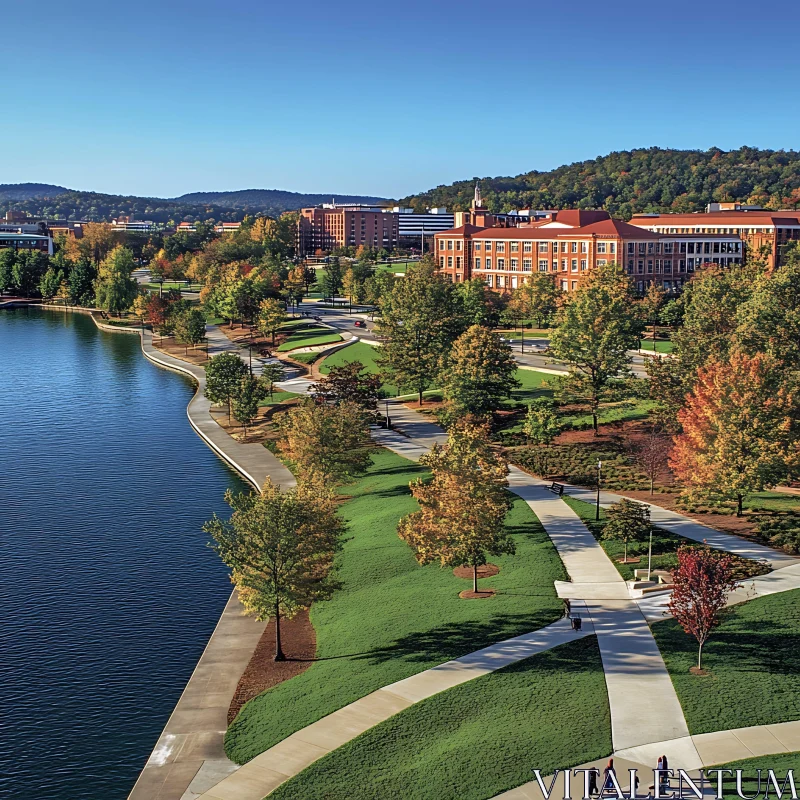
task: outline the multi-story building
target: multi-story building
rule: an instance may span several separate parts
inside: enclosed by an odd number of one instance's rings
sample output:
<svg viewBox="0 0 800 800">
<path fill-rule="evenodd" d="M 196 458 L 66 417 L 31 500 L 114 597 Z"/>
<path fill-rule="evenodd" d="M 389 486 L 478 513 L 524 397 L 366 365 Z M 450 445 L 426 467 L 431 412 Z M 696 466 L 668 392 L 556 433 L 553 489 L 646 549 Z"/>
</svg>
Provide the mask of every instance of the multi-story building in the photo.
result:
<svg viewBox="0 0 800 800">
<path fill-rule="evenodd" d="M 298 221 L 298 255 L 305 256 L 326 253 L 336 248 L 367 246 L 378 249 L 383 248 L 390 250 L 397 246 L 399 237 L 399 214 L 378 209 L 367 209 L 356 206 L 343 206 L 339 207 L 320 207 L 301 209 Z"/>
<path fill-rule="evenodd" d="M 48 234 L 20 232 L 19 230 L 15 231 L 6 230 L 4 225 L 0 230 L 0 249 L 4 249 L 9 248 L 17 251 L 24 250 L 38 250 L 53 255 L 53 240 Z"/>
<path fill-rule="evenodd" d="M 128 216 L 121 216 L 111 221 L 112 225 L 115 229 L 133 232 L 150 232 L 155 226 L 154 222 L 150 221 L 142 221 L 136 220 Z"/>
<path fill-rule="evenodd" d="M 401 244 L 408 246 L 420 245 L 427 239 L 432 238 L 435 233 L 454 228 L 454 215 L 447 212 L 447 208 L 429 208 L 426 213 L 416 213 L 412 208 L 398 207 L 392 207 L 391 212 L 398 215 L 398 237 Z"/>
<path fill-rule="evenodd" d="M 496 291 L 509 291 L 522 284 L 526 276 L 534 272 L 547 273 L 565 291 L 575 291 L 587 272 L 596 266 L 613 262 L 620 264 L 631 277 L 639 291 L 644 292 L 649 284 L 656 283 L 668 291 L 677 291 L 699 267 L 712 262 L 726 264 L 741 263 L 743 247 L 737 235 L 729 234 L 713 234 L 693 235 L 656 233 L 610 217 L 606 211 L 565 210 L 552 213 L 549 218 L 515 227 L 485 227 L 467 224 L 435 235 L 435 252 L 439 268 L 456 283 L 479 276 Z"/>
<path fill-rule="evenodd" d="M 690 238 L 717 236 L 736 237 L 750 253 L 766 252 L 769 267 L 773 268 L 780 267 L 783 251 L 789 242 L 800 239 L 800 211 L 769 211 L 739 206 L 733 209 L 711 210 L 706 213 L 674 214 L 638 214 L 631 219 L 631 224 L 646 230 L 664 235 L 682 235 Z M 709 253 L 704 249 L 703 255 L 717 255 L 717 249 Z"/>
</svg>

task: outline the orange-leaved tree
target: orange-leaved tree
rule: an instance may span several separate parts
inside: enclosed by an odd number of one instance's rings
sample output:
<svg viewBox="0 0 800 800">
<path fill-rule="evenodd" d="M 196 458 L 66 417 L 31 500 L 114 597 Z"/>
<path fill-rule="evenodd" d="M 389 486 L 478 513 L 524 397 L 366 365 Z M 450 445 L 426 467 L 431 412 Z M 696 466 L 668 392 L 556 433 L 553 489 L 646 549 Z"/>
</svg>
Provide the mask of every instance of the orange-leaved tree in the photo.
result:
<svg viewBox="0 0 800 800">
<path fill-rule="evenodd" d="M 488 427 L 467 417 L 458 421 L 450 430 L 448 442 L 445 446 L 436 445 L 419 462 L 432 470 L 433 478 L 429 483 L 419 479 L 411 484 L 412 493 L 421 509 L 401 519 L 398 525 L 398 535 L 412 547 L 420 565 L 438 560 L 442 566 L 471 566 L 473 570 L 473 591 L 477 593 L 478 567 L 486 563 L 487 556 L 515 552 L 515 544 L 505 530 L 504 521 L 511 506 L 507 485 L 508 468 L 504 459 L 494 452 L 491 446 Z"/>
<path fill-rule="evenodd" d="M 741 517 L 744 497 L 770 487 L 787 477 L 798 465 L 800 434 L 800 395 L 797 378 L 781 368 L 775 360 L 760 353 L 752 357 L 736 352 L 727 362 L 711 362 L 699 371 L 697 381 L 678 417 L 683 432 L 675 438 L 669 462 L 673 472 L 687 487 L 737 501 L 737 515 Z"/>
</svg>

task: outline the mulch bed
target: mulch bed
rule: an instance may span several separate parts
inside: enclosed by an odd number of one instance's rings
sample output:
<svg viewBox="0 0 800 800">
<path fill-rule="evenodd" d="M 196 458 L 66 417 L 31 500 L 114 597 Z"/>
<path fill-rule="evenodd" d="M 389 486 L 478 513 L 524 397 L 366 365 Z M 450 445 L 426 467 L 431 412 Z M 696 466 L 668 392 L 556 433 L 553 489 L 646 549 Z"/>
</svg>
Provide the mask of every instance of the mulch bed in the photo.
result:
<svg viewBox="0 0 800 800">
<path fill-rule="evenodd" d="M 488 588 L 490 589 L 481 589 L 477 592 L 470 590 L 465 590 L 459 593 L 459 597 L 462 599 L 487 599 L 494 596 L 496 593 L 494 589 Z"/>
<path fill-rule="evenodd" d="M 498 574 L 500 569 L 497 565 L 491 564 L 486 564 L 479 567 L 477 571 L 478 578 L 487 578 Z M 473 571 L 472 567 L 466 566 L 461 566 L 453 569 L 454 577 L 473 580 Z"/>
<path fill-rule="evenodd" d="M 277 662 L 273 661 L 275 650 L 275 620 L 269 622 L 238 684 L 229 708 L 227 720 L 230 725 L 246 702 L 268 689 L 305 671 L 313 662 L 316 650 L 315 632 L 306 610 L 290 620 L 282 620 L 281 627 L 282 649 L 287 657 L 287 661 Z"/>
</svg>

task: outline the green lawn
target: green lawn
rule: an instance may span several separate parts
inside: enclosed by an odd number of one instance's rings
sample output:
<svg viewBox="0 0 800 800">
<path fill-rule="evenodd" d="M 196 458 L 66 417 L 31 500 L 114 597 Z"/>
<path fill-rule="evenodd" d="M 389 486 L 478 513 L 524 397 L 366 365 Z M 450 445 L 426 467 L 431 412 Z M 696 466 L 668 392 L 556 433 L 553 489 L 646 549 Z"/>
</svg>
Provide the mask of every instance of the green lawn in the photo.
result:
<svg viewBox="0 0 800 800">
<path fill-rule="evenodd" d="M 657 405 L 657 401 L 646 399 L 637 399 L 605 404 L 600 407 L 598 415 L 599 424 L 645 419 Z M 583 430 L 592 427 L 592 416 L 588 413 L 570 415 L 566 414 L 560 417 L 562 423 L 567 429 Z"/>
<path fill-rule="evenodd" d="M 752 494 L 747 497 L 744 502 L 745 509 L 753 511 L 762 511 L 783 512 L 800 511 L 800 495 L 795 495 L 776 492 L 765 491 Z"/>
<path fill-rule="evenodd" d="M 334 343 L 342 341 L 341 335 L 326 328 L 300 320 L 287 322 L 284 327 L 289 327 L 291 331 L 284 342 L 276 349 L 280 352 L 285 352 L 299 348 Z"/>
<path fill-rule="evenodd" d="M 656 340 L 654 349 L 652 338 L 647 340 L 642 340 L 641 345 L 641 349 L 647 351 L 652 351 L 658 353 L 669 353 L 673 352 L 674 345 L 672 341 L 666 340 Z"/>
<path fill-rule="evenodd" d="M 320 366 L 320 371 L 324 374 L 328 374 L 331 368 L 340 366 L 355 361 L 359 361 L 367 368 L 370 373 L 376 374 L 380 371 L 376 360 L 380 354 L 380 348 L 358 341 L 334 352 L 326 357 Z"/>
<path fill-rule="evenodd" d="M 296 392 L 277 390 L 273 392 L 272 397 L 268 397 L 259 403 L 259 407 L 265 407 L 278 404 L 286 400 L 300 396 Z"/>
<path fill-rule="evenodd" d="M 534 766 L 544 774 L 606 756 L 612 751 L 609 708 L 603 670 L 596 638 L 591 636 L 542 653 L 419 702 L 325 756 L 271 794 L 277 800 L 343 800 L 357 796 L 363 800 L 402 798 L 409 800 L 439 800 L 443 798 L 481 800 L 531 780 Z"/>
<path fill-rule="evenodd" d="M 199 292 L 203 287 L 202 283 L 189 284 L 183 283 L 165 281 L 161 287 L 164 292 L 173 289 L 181 289 L 182 291 Z M 151 291 L 159 291 L 160 284 L 156 282 L 151 282 L 144 285 Z"/>
<path fill-rule="evenodd" d="M 527 405 L 534 399 L 538 397 L 548 396 L 552 396 L 552 390 L 545 386 L 549 379 L 551 382 L 555 376 L 549 374 L 528 369 L 517 369 L 515 375 L 516 379 L 522 384 L 521 388 L 512 392 L 512 398 L 515 404 Z"/>
<path fill-rule="evenodd" d="M 768 776 L 768 770 L 772 769 L 780 787 L 787 774 L 788 770 L 793 770 L 796 785 L 800 776 L 800 752 L 792 752 L 751 758 L 716 766 L 712 769 L 719 769 L 742 770 L 742 787 L 743 793 L 753 797 L 759 790 L 762 798 L 767 788 Z M 736 790 L 736 777 L 729 775 L 723 775 L 723 796 L 728 800 L 740 800 Z M 717 781 L 717 774 L 707 776 L 712 786 L 716 791 Z M 758 769 L 762 769 L 762 781 L 760 791 L 758 785 Z M 774 796 L 774 786 L 770 783 L 769 787 L 770 797 Z M 791 797 L 791 790 L 786 793 Z"/>
<path fill-rule="evenodd" d="M 294 353 L 290 356 L 293 360 L 304 364 L 310 364 L 317 360 L 320 356 L 320 354 L 316 352 L 312 352 L 308 353 Z"/>
<path fill-rule="evenodd" d="M 732 607 L 704 647 L 703 667 L 711 673 L 707 678 L 688 673 L 697 660 L 697 643 L 673 620 L 656 623 L 652 628 L 678 696 L 692 734 L 800 719 L 800 684 L 797 655 L 800 650 L 800 589 L 757 599 Z"/>
<path fill-rule="evenodd" d="M 297 730 L 380 687 L 491 643 L 542 627 L 560 617 L 562 605 L 555 595 L 553 581 L 567 578 L 562 564 L 542 527 L 525 502 L 517 500 L 507 520 L 517 546 L 517 555 L 492 558 L 501 568 L 500 574 L 483 582 L 499 591 L 495 598 L 470 602 L 457 595 L 470 584 L 436 565 L 418 566 L 409 547 L 396 534 L 397 519 L 417 508 L 407 483 L 425 473 L 421 467 L 388 451 L 376 449 L 368 475 L 343 490 L 350 498 L 340 511 L 350 524 L 348 538 L 337 560 L 342 587 L 329 602 L 315 604 L 311 614 L 317 637 L 317 660 L 305 672 L 277 686 L 247 703 L 226 734 L 225 746 L 228 757 L 242 764 Z"/>
<path fill-rule="evenodd" d="M 606 511 L 601 507 L 599 522 L 595 521 L 595 505 L 564 495 L 562 499 L 576 512 L 598 540 L 620 574 L 626 580 L 634 580 L 634 569 L 647 569 L 647 553 L 649 539 L 639 543 L 630 543 L 628 549 L 628 557 L 640 555 L 640 562 L 627 564 L 618 563 L 617 559 L 622 559 L 624 555 L 624 545 L 617 540 L 601 540 L 602 531 L 607 522 Z M 653 546 L 652 569 L 672 569 L 677 566 L 677 548 L 683 544 L 699 544 L 694 541 L 655 527 L 653 531 Z M 742 577 L 764 574 L 770 571 L 769 567 L 748 559 L 740 559 Z"/>
</svg>

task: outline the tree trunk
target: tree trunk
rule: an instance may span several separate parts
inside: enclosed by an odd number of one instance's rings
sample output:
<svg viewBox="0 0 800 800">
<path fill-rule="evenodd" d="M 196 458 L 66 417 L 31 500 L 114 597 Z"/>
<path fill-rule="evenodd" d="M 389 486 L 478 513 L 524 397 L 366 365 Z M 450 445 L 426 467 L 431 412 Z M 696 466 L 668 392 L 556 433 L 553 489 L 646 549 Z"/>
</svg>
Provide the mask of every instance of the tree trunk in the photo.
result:
<svg viewBox="0 0 800 800">
<path fill-rule="evenodd" d="M 737 497 L 737 517 L 743 517 L 743 495 L 739 494 Z"/>
<path fill-rule="evenodd" d="M 699 671 L 700 670 L 702 669 L 702 656 L 703 644 L 702 640 L 699 644 L 698 657 L 697 667 Z"/>
<path fill-rule="evenodd" d="M 654 477 L 655 476 L 651 475 L 650 480 L 650 495 L 653 496 L 654 494 Z"/>
<path fill-rule="evenodd" d="M 232 399 L 230 395 L 228 398 L 228 412 L 229 410 L 228 419 L 228 425 L 232 424 Z"/>
<path fill-rule="evenodd" d="M 626 564 L 628 560 L 627 555 L 628 542 L 626 540 L 624 543 L 624 561 Z"/>
<path fill-rule="evenodd" d="M 422 406 L 423 402 L 423 391 L 420 387 L 419 392 L 419 405 Z"/>
<path fill-rule="evenodd" d="M 596 409 L 593 409 L 592 412 L 593 429 L 595 437 L 599 435 L 598 418 Z"/>
<path fill-rule="evenodd" d="M 478 589 L 478 566 L 475 562 L 473 565 L 473 590 L 477 595 Z"/>
<path fill-rule="evenodd" d="M 276 599 L 275 606 L 275 615 L 276 637 L 276 647 L 274 659 L 277 662 L 287 660 L 282 649 L 280 623 L 280 618 L 279 601 Z"/>
</svg>

